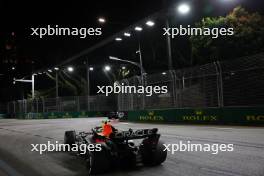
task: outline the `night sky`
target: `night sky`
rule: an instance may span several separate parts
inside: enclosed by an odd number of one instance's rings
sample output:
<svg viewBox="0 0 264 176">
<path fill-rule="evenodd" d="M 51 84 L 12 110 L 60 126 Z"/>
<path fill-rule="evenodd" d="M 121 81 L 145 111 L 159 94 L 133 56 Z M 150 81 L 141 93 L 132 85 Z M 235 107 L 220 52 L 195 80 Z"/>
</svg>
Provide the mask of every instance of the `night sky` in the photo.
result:
<svg viewBox="0 0 264 176">
<path fill-rule="evenodd" d="M 14 2 L 10 1 L 2 6 L 3 10 L 4 22 L 5 25 L 1 27 L 4 32 L 15 32 L 17 36 L 16 39 L 16 44 L 19 50 L 19 55 L 29 57 L 36 61 L 36 65 L 39 66 L 38 63 L 42 66 L 47 65 L 54 61 L 59 63 L 64 58 L 66 58 L 92 45 L 107 36 L 156 11 L 161 8 L 161 3 L 158 1 L 154 3 L 150 1 L 139 2 L 125 1 L 99 1 L 94 2 L 86 1 L 73 1 L 60 3 L 48 2 L 38 4 L 38 3 Z M 39 39 L 30 35 L 31 32 L 30 27 L 41 27 L 49 24 L 53 25 L 57 24 L 63 27 L 103 27 L 103 35 L 99 37 L 89 37 L 86 39 L 80 39 L 77 37 L 51 37 L 43 39 Z M 121 23 L 121 25 L 116 25 L 108 24 L 105 26 L 100 25 L 96 19 L 101 16 L 105 17 L 108 20 L 115 23 Z"/>
<path fill-rule="evenodd" d="M 47 68 L 59 64 L 66 59 L 76 54 L 85 49 L 90 47 L 109 36 L 134 23 L 141 19 L 150 15 L 164 8 L 164 1 L 160 0 L 133 0 L 93 1 L 31 1 L 0 1 L 1 26 L 0 31 L 0 56 L 1 64 L 0 69 L 1 91 L 0 102 L 18 98 L 12 95 L 12 81 L 13 77 L 24 76 L 30 74 L 34 71 Z M 263 13 L 264 9 L 264 2 L 261 0 L 196 0 L 189 0 L 192 4 L 192 8 L 196 7 L 191 16 L 184 22 L 192 23 L 200 19 L 204 16 L 212 16 L 225 15 L 237 5 L 241 4 L 249 10 L 256 11 Z M 31 31 L 30 27 L 44 27 L 49 24 L 52 25 L 59 25 L 62 27 L 102 27 L 103 35 L 96 37 L 88 37 L 84 40 L 77 37 L 61 36 L 53 37 L 55 36 L 40 39 L 35 36 L 30 36 Z M 95 58 L 92 64 L 101 63 L 99 61 L 104 53 L 96 51 L 91 57 Z M 12 58 L 16 63 L 4 62 L 6 52 L 13 52 Z M 172 7 L 180 1 L 174 0 L 167 0 L 167 7 Z M 106 18 L 107 23 L 103 25 L 98 23 L 97 18 L 102 16 Z M 113 46 L 104 51 L 112 51 L 118 48 L 114 52 L 118 54 L 120 48 Z M 158 68 L 152 66 L 147 69 L 151 72 L 155 72 Z M 221 2 L 221 5 L 217 4 L 217 1 Z M 17 69 L 12 70 L 13 66 Z M 130 45 L 122 47 L 131 47 Z M 206 9 L 210 9 L 205 13 Z M 161 65 L 157 63 L 157 67 Z M 228 3 L 226 1 L 233 1 Z M 155 35 L 162 35 L 156 33 Z"/>
</svg>

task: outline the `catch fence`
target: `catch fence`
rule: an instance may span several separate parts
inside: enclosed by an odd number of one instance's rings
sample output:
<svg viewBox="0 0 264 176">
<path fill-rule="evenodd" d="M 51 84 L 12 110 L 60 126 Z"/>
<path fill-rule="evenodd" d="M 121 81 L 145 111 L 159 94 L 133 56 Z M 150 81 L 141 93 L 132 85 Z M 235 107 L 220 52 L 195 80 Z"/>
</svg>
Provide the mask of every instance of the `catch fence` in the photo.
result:
<svg viewBox="0 0 264 176">
<path fill-rule="evenodd" d="M 169 92 L 165 94 L 154 94 L 151 96 L 143 96 L 145 94 L 129 93 L 118 94 L 106 97 L 105 95 L 65 97 L 28 100 L 19 100 L 8 103 L 8 113 L 49 112 L 62 112 L 85 111 L 127 111 L 145 109 L 187 108 L 220 107 L 255 107 L 264 105 L 264 54 L 259 54 L 254 56 L 235 59 L 233 60 L 217 62 L 195 67 L 177 70 L 172 70 L 161 73 L 144 75 L 144 86 L 167 86 Z M 130 78 L 119 81 L 119 84 L 133 86 L 137 86 L 142 85 L 141 79 L 138 75 Z"/>
</svg>

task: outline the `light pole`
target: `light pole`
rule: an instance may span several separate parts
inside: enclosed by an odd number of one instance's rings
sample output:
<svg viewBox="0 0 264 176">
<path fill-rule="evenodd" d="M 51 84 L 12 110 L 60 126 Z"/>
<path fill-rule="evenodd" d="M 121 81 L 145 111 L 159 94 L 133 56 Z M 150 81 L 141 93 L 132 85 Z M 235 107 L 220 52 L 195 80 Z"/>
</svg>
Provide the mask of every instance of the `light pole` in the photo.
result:
<svg viewBox="0 0 264 176">
<path fill-rule="evenodd" d="M 32 99 L 36 98 L 35 97 L 35 91 L 34 82 L 34 78 L 35 74 L 32 74 L 31 76 L 31 80 L 25 80 L 24 78 L 20 79 L 15 79 L 14 77 L 14 82 L 13 82 L 15 85 L 15 82 L 20 82 L 31 83 L 32 85 Z"/>
<path fill-rule="evenodd" d="M 89 64 L 88 59 L 86 59 L 86 64 L 85 62 L 86 66 L 86 72 L 87 86 L 87 96 L 91 95 L 90 94 L 90 71 L 93 71 L 94 69 L 94 67 L 91 67 Z"/>
<path fill-rule="evenodd" d="M 56 79 L 56 98 L 60 97 L 59 96 L 59 91 L 58 78 L 58 73 L 59 69 L 60 68 L 56 67 L 54 69 L 56 73 L 55 77 Z"/>
<path fill-rule="evenodd" d="M 140 37 L 140 33 L 138 33 L 137 37 L 138 35 L 138 51 L 135 52 L 139 54 L 140 64 L 141 78 L 141 83 L 144 87 L 144 83 L 143 68 L 142 57 L 141 46 Z M 135 29 L 135 31 L 140 32 L 144 29 L 143 28 L 139 26 L 136 26 Z"/>
<path fill-rule="evenodd" d="M 35 97 L 35 84 L 34 86 L 35 78 L 33 73 L 31 77 L 32 89 L 32 99 L 36 98 Z"/>
<path fill-rule="evenodd" d="M 56 94 L 56 98 L 60 97 L 59 96 L 59 89 L 58 78 L 58 74 L 59 68 L 57 67 L 54 68 L 55 72 L 55 84 Z M 48 71 L 43 73 L 44 75 L 46 72 L 46 76 L 47 75 L 50 77 L 52 77 L 48 75 L 50 73 L 53 73 L 53 70 L 52 69 L 48 69 Z M 38 75 L 42 75 L 41 71 L 40 73 L 39 71 Z M 54 79 L 53 77 L 52 79 Z"/>
<path fill-rule="evenodd" d="M 141 78 L 142 85 L 144 86 L 145 85 L 144 82 L 144 77 L 143 72 L 144 74 L 143 69 L 142 57 L 141 50 L 141 46 L 139 41 L 139 45 L 138 43 L 139 47 L 139 50 L 135 53 L 139 53 L 140 63 Z"/>
<path fill-rule="evenodd" d="M 90 108 L 90 102 L 89 100 L 90 96 L 89 98 L 90 94 L 90 71 L 93 71 L 93 67 L 90 67 L 89 64 L 88 60 L 89 60 L 87 57 L 86 62 L 86 73 L 87 79 L 86 77 L 87 81 L 87 107 L 89 112 Z"/>
<path fill-rule="evenodd" d="M 60 68 L 58 67 L 54 67 L 55 73 L 55 84 L 56 94 L 56 98 L 60 97 L 59 96 L 59 74 Z M 50 77 L 51 77 L 52 80 L 54 80 L 54 77 L 50 75 L 49 74 L 49 73 L 53 73 L 53 69 L 48 69 L 47 72 L 39 72 L 38 75 L 46 74 L 47 75 Z M 74 67 L 70 66 L 68 68 L 67 66 L 67 70 L 68 72 L 72 72 L 74 71 Z"/>
<path fill-rule="evenodd" d="M 58 83 L 58 72 L 56 70 L 56 76 L 55 74 L 56 80 L 56 98 L 60 97 L 59 96 Z"/>
<path fill-rule="evenodd" d="M 172 70 L 173 68 L 172 58 L 171 43 L 171 39 L 169 35 L 166 35 L 166 39 L 167 51 L 168 67 L 169 70 Z M 166 11 L 164 11 L 165 21 L 165 26 L 167 29 L 170 28 L 169 24 L 168 13 L 167 15 Z M 166 7 L 167 7 L 167 0 L 163 0 L 163 6 Z"/>
<path fill-rule="evenodd" d="M 140 68 L 141 72 L 141 73 L 145 74 L 146 73 L 144 68 L 143 68 L 142 64 L 128 60 L 121 59 L 117 57 L 111 56 L 109 56 L 109 59 L 112 60 L 124 62 L 132 64 Z"/>
<path fill-rule="evenodd" d="M 140 63 L 132 62 L 134 61 L 124 60 L 116 57 L 110 56 L 109 55 L 109 59 L 123 62 L 129 63 L 134 65 L 140 68 L 141 76 L 141 80 L 142 86 L 146 85 L 144 83 L 144 74 L 146 74 L 146 73 L 143 67 L 142 63 L 142 59 L 140 49 L 139 47 L 139 51 L 138 51 L 140 55 Z M 145 96 L 143 96 L 142 99 L 142 107 L 144 110 L 145 104 Z M 140 45 L 139 46 L 140 48 Z"/>
<path fill-rule="evenodd" d="M 167 49 L 168 64 L 168 68 L 169 70 L 173 70 L 172 56 L 171 43 L 171 39 L 169 35 L 166 35 Z M 165 24 L 167 29 L 170 28 L 169 23 L 169 21 L 167 17 L 166 18 Z"/>
<path fill-rule="evenodd" d="M 90 69 L 88 61 L 88 59 L 86 59 L 86 72 L 87 86 L 87 97 L 89 97 L 90 93 Z"/>
<path fill-rule="evenodd" d="M 135 30 L 137 34 L 138 46 L 138 50 L 139 51 L 135 52 L 139 54 L 140 63 L 141 77 L 141 82 L 143 86 L 144 84 L 144 78 L 143 65 L 141 47 L 140 36 L 140 32 L 144 30 L 143 29 L 142 27 L 137 25 L 138 26 L 134 26 L 134 30 Z M 148 19 L 145 24 L 149 27 L 153 27 L 155 24 L 155 22 L 149 19 Z M 131 37 L 131 33 L 128 31 L 127 31 L 122 34 L 126 37 Z M 99 18 L 98 17 L 98 21 L 101 23 L 105 23 L 105 18 L 101 18 L 103 17 Z M 115 40 L 115 41 L 120 42 L 124 40 L 120 37 L 116 37 Z"/>
<path fill-rule="evenodd" d="M 106 65 L 103 67 L 103 71 L 108 79 L 111 85 L 112 84 L 115 82 L 116 78 L 115 74 L 111 72 L 112 68 L 110 65 Z M 111 77 L 112 75 L 112 79 Z"/>
<path fill-rule="evenodd" d="M 169 70 L 173 70 L 172 54 L 171 39 L 169 35 L 166 35 L 167 54 L 168 62 L 168 68 Z M 181 15 L 185 15 L 189 13 L 190 11 L 190 5 L 185 3 L 184 3 L 177 5 L 177 12 Z M 165 13 L 165 26 L 167 29 L 170 28 L 169 20 L 168 18 L 168 14 Z M 164 1 L 164 5 L 166 8 L 167 4 L 167 1 L 165 0 Z"/>
</svg>

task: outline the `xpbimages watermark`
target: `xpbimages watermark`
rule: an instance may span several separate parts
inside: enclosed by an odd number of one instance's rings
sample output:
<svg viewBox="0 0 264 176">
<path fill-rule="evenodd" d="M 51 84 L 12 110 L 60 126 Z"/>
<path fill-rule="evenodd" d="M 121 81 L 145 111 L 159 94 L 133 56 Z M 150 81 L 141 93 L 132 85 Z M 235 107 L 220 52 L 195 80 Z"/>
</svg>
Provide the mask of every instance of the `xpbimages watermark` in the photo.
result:
<svg viewBox="0 0 264 176">
<path fill-rule="evenodd" d="M 71 144 L 73 145 L 67 144 L 62 144 L 57 141 L 54 143 L 50 143 L 52 142 L 48 141 L 47 144 L 31 144 L 31 151 L 33 152 L 37 152 L 41 155 L 46 152 L 78 152 L 81 154 L 86 154 L 86 152 L 93 151 L 101 151 L 102 149 L 102 148 L 101 144 Z"/>
<path fill-rule="evenodd" d="M 216 143 L 210 144 L 203 143 L 205 144 L 193 143 L 190 141 L 185 142 L 181 141 L 178 142 L 180 143 L 168 144 L 163 144 L 165 148 L 164 151 L 171 152 L 169 153 L 174 154 L 177 152 L 207 152 L 215 155 L 219 153 L 220 152 L 230 152 L 234 151 L 234 145 L 232 144 L 220 144 Z"/>
<path fill-rule="evenodd" d="M 133 93 L 138 94 L 144 94 L 147 96 L 151 96 L 154 94 L 164 94 L 168 93 L 168 89 L 167 86 L 129 86 L 125 85 L 122 83 L 121 85 L 107 86 L 97 86 L 98 90 L 97 93 L 101 93 L 106 95 L 107 96 L 112 93 L 117 94 L 121 93 L 124 94 L 129 93 L 129 94 Z"/>
<path fill-rule="evenodd" d="M 234 35 L 234 29 L 232 28 L 204 28 L 192 27 L 189 25 L 188 24 L 185 28 L 183 25 L 181 25 L 177 28 L 163 28 L 164 32 L 163 35 L 167 35 L 171 37 L 171 38 L 175 38 L 177 36 L 186 36 L 184 35 L 191 36 L 199 35 L 204 36 L 210 36 L 214 39 L 219 37 L 220 36 L 229 36 Z"/>
<path fill-rule="evenodd" d="M 85 38 L 88 36 L 98 36 L 102 35 L 102 29 L 100 28 L 88 28 L 84 27 L 80 28 L 72 27 L 71 28 L 67 27 L 59 27 L 59 25 L 47 25 L 46 27 L 30 28 L 31 30 L 31 36 L 38 36 L 36 37 L 42 38 L 46 36 L 77 36 L 80 38 Z"/>
</svg>

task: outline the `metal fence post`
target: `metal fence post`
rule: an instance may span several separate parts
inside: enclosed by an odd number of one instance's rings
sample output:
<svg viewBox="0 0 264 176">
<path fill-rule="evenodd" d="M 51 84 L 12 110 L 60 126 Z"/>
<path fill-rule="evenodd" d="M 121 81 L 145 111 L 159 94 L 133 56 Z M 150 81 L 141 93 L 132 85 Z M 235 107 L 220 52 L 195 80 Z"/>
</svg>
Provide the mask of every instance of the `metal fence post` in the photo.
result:
<svg viewBox="0 0 264 176">
<path fill-rule="evenodd" d="M 7 110 L 7 114 L 10 114 L 10 110 L 9 103 L 8 101 L 6 109 Z"/>
<path fill-rule="evenodd" d="M 88 60 L 88 57 L 86 60 L 86 72 L 87 86 L 87 106 L 89 112 L 90 110 L 90 98 L 89 100 L 90 96 L 90 68 Z"/>
<path fill-rule="evenodd" d="M 13 103 L 13 112 L 16 113 L 16 109 L 15 100 Z"/>
<path fill-rule="evenodd" d="M 77 103 L 77 110 L 79 113 L 80 109 L 80 99 L 78 95 L 75 99 L 75 100 Z"/>
<path fill-rule="evenodd" d="M 56 103 L 56 111 L 59 112 L 58 100 L 58 96 L 57 95 L 55 99 Z"/>
<path fill-rule="evenodd" d="M 91 108 L 90 105 L 90 96 L 87 96 L 87 102 L 86 100 L 87 104 L 87 109 L 89 112 Z"/>
<path fill-rule="evenodd" d="M 133 110 L 134 109 L 134 105 L 133 98 L 134 94 L 132 93 L 130 94 L 127 95 L 129 96 L 126 95 L 127 98 L 128 96 L 128 101 L 127 104 L 128 102 L 127 106 L 128 105 L 125 109 L 124 107 L 123 110 Z M 124 81 L 126 85 L 130 86 L 131 85 L 128 79 L 124 79 L 123 81 Z M 123 96 L 122 104 L 123 102 L 123 107 L 125 103 L 124 98 Z M 122 96 L 124 95 L 122 94 L 121 94 Z"/>
<path fill-rule="evenodd" d="M 185 86 L 185 78 L 183 74 L 182 81 L 182 87 L 184 90 Z"/>
<path fill-rule="evenodd" d="M 131 101 L 130 105 L 131 103 L 131 106 L 129 110 L 134 110 L 134 94 L 130 94 Z"/>
<path fill-rule="evenodd" d="M 219 81 L 220 83 L 219 78 L 219 70 L 216 62 L 214 62 L 216 73 L 216 81 L 217 89 L 217 93 L 218 107 L 221 107 L 220 92 L 220 90 Z"/>
<path fill-rule="evenodd" d="M 221 107 L 224 107 L 224 96 L 223 92 L 224 94 L 223 85 L 223 74 L 221 64 L 218 60 L 217 63 L 219 70 L 219 82 L 220 86 L 219 84 L 220 90 L 220 97 Z"/>
<path fill-rule="evenodd" d="M 32 99 L 31 102 L 31 108 L 30 112 L 33 112 L 31 113 L 35 112 L 35 110 L 34 103 L 35 99 Z"/>
<path fill-rule="evenodd" d="M 58 110 L 59 112 L 62 111 L 61 105 L 63 104 L 61 102 L 62 98 L 60 96 L 58 99 Z"/>
<path fill-rule="evenodd" d="M 219 62 L 217 61 L 218 62 L 214 62 L 215 67 L 216 71 L 217 80 L 216 81 L 217 85 L 217 89 L 218 103 L 218 107 L 223 107 L 223 93 L 222 78 L 222 72 Z"/>
<path fill-rule="evenodd" d="M 141 83 L 143 87 L 147 86 L 147 79 L 144 77 L 147 75 L 142 75 L 141 79 Z M 142 110 L 144 110 L 146 105 L 144 104 L 146 103 L 145 100 L 145 93 L 143 93 L 142 96 Z"/>
<path fill-rule="evenodd" d="M 27 100 L 24 100 L 24 112 L 27 113 Z"/>
<path fill-rule="evenodd" d="M 42 102 L 43 114 L 45 111 L 45 102 L 44 98 L 42 98 Z"/>
<path fill-rule="evenodd" d="M 177 76 L 175 70 L 170 70 L 169 72 L 172 77 L 172 83 L 171 81 L 172 87 L 172 94 L 173 98 L 172 96 L 173 100 L 173 107 L 177 107 L 177 91 L 176 86 L 177 88 L 176 83 L 176 78 Z"/>
<path fill-rule="evenodd" d="M 39 110 L 38 109 L 38 99 L 36 99 L 36 104 L 37 114 Z"/>
</svg>

